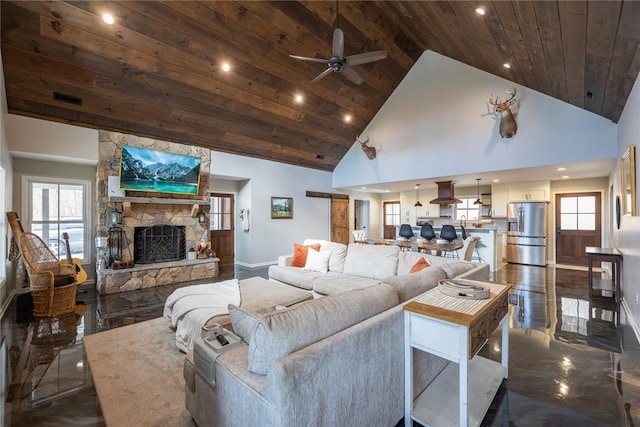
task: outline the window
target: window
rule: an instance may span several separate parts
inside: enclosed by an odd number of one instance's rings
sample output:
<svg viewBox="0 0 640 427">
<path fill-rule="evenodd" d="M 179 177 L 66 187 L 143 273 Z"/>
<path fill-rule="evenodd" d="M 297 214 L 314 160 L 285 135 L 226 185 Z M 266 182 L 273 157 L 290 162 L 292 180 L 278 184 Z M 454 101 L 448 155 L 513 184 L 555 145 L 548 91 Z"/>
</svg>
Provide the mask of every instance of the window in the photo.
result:
<svg viewBox="0 0 640 427">
<path fill-rule="evenodd" d="M 596 196 L 563 197 L 561 198 L 560 215 L 560 228 L 563 230 L 596 230 Z"/>
<path fill-rule="evenodd" d="M 228 196 L 215 196 L 211 198 L 211 212 L 210 216 L 211 230 L 231 230 L 232 226 L 231 219 L 231 198 Z"/>
<path fill-rule="evenodd" d="M 90 181 L 57 179 L 25 176 L 23 180 L 23 188 L 27 193 L 23 198 L 27 205 L 24 209 L 26 213 L 26 229 L 40 236 L 43 240 L 60 259 L 67 257 L 67 247 L 70 251 L 70 257 L 76 258 L 85 263 L 89 262 L 91 257 L 90 232 Z"/>
<path fill-rule="evenodd" d="M 477 221 L 480 217 L 480 213 L 481 205 L 474 205 L 473 203 L 477 198 L 459 198 L 463 202 L 456 204 L 456 209 L 455 220 L 458 221 L 465 219 L 468 221 L 472 220 Z M 462 217 L 464 214 L 464 218 Z"/>
</svg>

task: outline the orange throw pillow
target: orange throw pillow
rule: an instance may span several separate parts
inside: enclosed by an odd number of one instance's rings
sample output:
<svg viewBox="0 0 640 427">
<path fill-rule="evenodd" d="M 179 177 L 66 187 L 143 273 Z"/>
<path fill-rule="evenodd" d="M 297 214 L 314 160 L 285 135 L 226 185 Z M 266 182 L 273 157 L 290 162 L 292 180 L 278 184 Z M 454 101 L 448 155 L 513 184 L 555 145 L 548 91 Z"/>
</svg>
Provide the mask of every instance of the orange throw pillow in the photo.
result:
<svg viewBox="0 0 640 427">
<path fill-rule="evenodd" d="M 298 267 L 304 267 L 306 263 L 307 256 L 309 248 L 319 251 L 320 249 L 320 244 L 313 244 L 308 246 L 304 246 L 296 243 L 294 243 L 294 251 L 291 266 Z"/>
<path fill-rule="evenodd" d="M 424 258 L 421 257 L 414 265 L 411 269 L 410 272 L 411 273 L 419 272 L 425 268 L 430 267 L 431 264 Z"/>
</svg>

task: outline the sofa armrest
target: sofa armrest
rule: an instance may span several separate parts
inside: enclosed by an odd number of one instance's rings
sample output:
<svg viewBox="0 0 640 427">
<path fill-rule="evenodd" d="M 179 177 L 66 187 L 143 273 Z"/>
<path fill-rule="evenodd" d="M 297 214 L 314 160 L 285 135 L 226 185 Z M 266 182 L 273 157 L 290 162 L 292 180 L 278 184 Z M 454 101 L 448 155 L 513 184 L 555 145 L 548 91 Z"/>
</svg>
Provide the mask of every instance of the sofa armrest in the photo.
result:
<svg viewBox="0 0 640 427">
<path fill-rule="evenodd" d="M 478 263 L 476 267 L 464 273 L 460 274 L 457 278 L 462 278 L 474 280 L 490 280 L 490 265 L 486 263 Z"/>
<path fill-rule="evenodd" d="M 278 264 L 276 265 L 284 267 L 291 266 L 293 257 L 293 254 L 288 255 L 278 256 Z"/>
</svg>

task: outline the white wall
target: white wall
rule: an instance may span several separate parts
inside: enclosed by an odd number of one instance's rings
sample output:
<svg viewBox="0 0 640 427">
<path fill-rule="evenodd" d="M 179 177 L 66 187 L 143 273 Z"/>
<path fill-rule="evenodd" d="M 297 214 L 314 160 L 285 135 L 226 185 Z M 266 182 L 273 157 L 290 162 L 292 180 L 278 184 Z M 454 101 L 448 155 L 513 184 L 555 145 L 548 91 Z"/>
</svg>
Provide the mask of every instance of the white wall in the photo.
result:
<svg viewBox="0 0 640 427">
<path fill-rule="evenodd" d="M 616 125 L 607 119 L 430 51 L 426 50 L 373 119 L 361 134 L 369 136 L 370 143 L 377 148 L 377 158 L 369 161 L 361 152 L 359 144 L 353 146 L 334 170 L 333 186 L 339 188 L 479 172 L 483 172 L 616 157 Z M 492 93 L 504 99 L 505 91 L 517 87 L 518 110 L 518 133 L 512 139 L 500 139 L 498 131 L 499 123 L 494 114 L 490 114 L 488 99 Z"/>
<path fill-rule="evenodd" d="M 33 118 L 9 114 L 6 123 L 9 150 L 17 157 L 22 157 L 43 160 L 96 165 L 98 161 L 98 130 L 85 128 Z"/>
<path fill-rule="evenodd" d="M 614 232 L 614 245 L 623 253 L 623 265 L 622 282 L 624 303 L 632 315 L 631 319 L 636 333 L 640 340 L 640 305 L 638 301 L 640 297 L 640 216 L 622 216 L 620 229 Z M 638 158 L 638 136 L 640 132 L 640 84 L 637 79 L 628 99 L 618 124 L 617 153 L 619 158 L 624 152 L 631 143 L 636 146 L 636 194 L 640 196 Z M 611 183 L 614 189 L 614 194 L 621 195 L 620 172 L 617 167 L 611 175 Z M 639 198 L 636 196 L 636 211 L 640 214 L 638 207 Z"/>
<path fill-rule="evenodd" d="M 235 206 L 236 232 L 236 263 L 248 266 L 258 266 L 274 263 L 279 255 L 293 253 L 293 243 L 300 243 L 306 238 L 329 239 L 331 234 L 330 225 L 330 199 L 306 197 L 306 191 L 336 193 L 331 184 L 331 173 L 269 161 L 212 151 L 211 160 L 212 190 L 215 191 L 215 185 L 222 186 L 218 181 L 220 175 L 235 180 L 240 179 L 246 181 L 239 185 Z M 293 219 L 271 219 L 270 210 L 271 196 L 293 197 Z M 238 214 L 242 208 L 250 210 L 251 229 L 249 233 L 243 233 Z"/>
<path fill-rule="evenodd" d="M 3 306 L 9 295 L 9 292 L 13 285 L 12 274 L 12 263 L 7 261 L 6 256 L 6 252 L 9 247 L 9 226 L 6 220 L 5 211 L 12 211 L 12 161 L 8 146 L 6 130 L 6 119 L 8 111 L 1 54 L 0 55 L 0 164 L 4 170 L 4 186 L 0 188 L 2 192 L 0 196 L 2 200 L 0 203 L 4 208 L 1 213 L 0 224 L 1 229 L 0 234 L 0 245 L 2 245 L 2 250 L 0 250 L 0 257 L 3 266 L 0 272 L 0 315 Z"/>
</svg>

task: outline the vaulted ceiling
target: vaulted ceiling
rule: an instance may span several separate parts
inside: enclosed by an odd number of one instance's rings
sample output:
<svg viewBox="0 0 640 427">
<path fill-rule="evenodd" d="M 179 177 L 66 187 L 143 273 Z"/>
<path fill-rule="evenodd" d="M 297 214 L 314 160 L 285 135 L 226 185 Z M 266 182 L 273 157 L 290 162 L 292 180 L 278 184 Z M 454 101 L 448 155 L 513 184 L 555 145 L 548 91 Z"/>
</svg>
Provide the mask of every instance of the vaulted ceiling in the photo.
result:
<svg viewBox="0 0 640 427">
<path fill-rule="evenodd" d="M 640 69 L 640 1 L 339 1 L 236 1 L 198 2 L 106 1 L 33 2 L 1 1 L 2 56 L 9 112 L 92 128 L 112 130 L 207 147 L 216 150 L 331 171 L 419 57 L 428 49 L 617 121 Z M 389 52 L 385 60 L 351 67 L 365 80 L 358 86 L 335 72 L 312 85 L 309 81 L 325 69 L 326 65 L 292 59 L 289 54 L 327 59 L 332 53 L 332 35 L 336 25 L 344 31 L 346 56 L 379 49 Z M 106 25 L 100 16 L 107 11 L 115 17 L 114 25 Z M 477 6 L 484 7 L 485 15 L 475 13 Z M 224 62 L 232 67 L 228 73 L 221 69 Z M 304 98 L 300 104 L 294 100 L 298 93 Z"/>
</svg>

